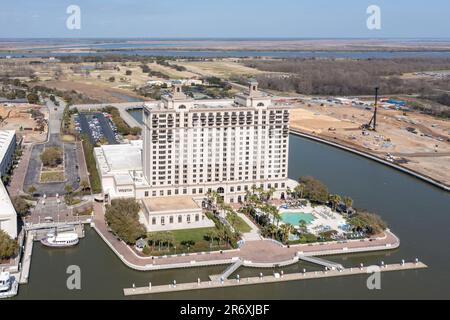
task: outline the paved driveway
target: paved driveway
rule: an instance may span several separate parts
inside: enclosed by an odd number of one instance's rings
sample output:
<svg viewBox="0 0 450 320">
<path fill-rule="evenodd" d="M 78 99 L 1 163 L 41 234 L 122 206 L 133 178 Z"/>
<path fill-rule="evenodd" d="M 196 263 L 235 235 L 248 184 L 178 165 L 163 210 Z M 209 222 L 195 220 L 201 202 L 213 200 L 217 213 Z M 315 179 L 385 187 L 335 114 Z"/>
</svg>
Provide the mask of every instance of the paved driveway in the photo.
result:
<svg viewBox="0 0 450 320">
<path fill-rule="evenodd" d="M 48 142 L 34 145 L 31 151 L 31 155 L 24 181 L 24 191 L 27 191 L 32 184 L 36 188 L 38 193 L 53 196 L 65 193 L 65 185 L 70 184 L 75 191 L 79 186 L 77 179 L 79 175 L 78 165 L 77 148 L 81 148 L 80 144 L 74 143 L 62 143 L 60 139 L 60 130 L 62 114 L 64 108 L 64 104 L 61 100 L 59 108 L 58 106 L 54 111 L 55 106 L 51 101 L 47 101 L 47 105 L 49 109 L 49 137 Z M 42 164 L 40 157 L 45 147 L 64 147 L 64 153 L 65 179 L 63 182 L 49 183 L 40 183 L 40 172 Z"/>
</svg>

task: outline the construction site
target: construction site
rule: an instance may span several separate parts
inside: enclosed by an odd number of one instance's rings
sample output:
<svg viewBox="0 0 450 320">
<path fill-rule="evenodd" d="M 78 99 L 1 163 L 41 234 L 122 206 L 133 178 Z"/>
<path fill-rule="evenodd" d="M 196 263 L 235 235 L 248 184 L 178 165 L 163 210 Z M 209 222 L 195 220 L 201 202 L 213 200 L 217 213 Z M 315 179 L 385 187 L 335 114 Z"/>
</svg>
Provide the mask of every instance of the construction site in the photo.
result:
<svg viewBox="0 0 450 320">
<path fill-rule="evenodd" d="M 443 118 L 438 118 L 408 109 L 407 106 L 396 107 L 386 103 L 386 98 L 377 99 L 377 106 L 375 107 L 375 97 L 367 98 L 362 102 L 355 103 L 350 99 L 344 100 L 310 98 L 300 99 L 293 103 L 296 108 L 292 110 L 292 116 L 291 125 L 292 129 L 309 134 L 374 155 L 422 174 L 446 185 L 450 185 L 450 143 L 449 139 L 450 127 L 450 121 Z"/>
<path fill-rule="evenodd" d="M 48 109 L 42 106 L 25 103 L 0 103 L 0 129 L 5 130 L 14 130 L 23 137 L 23 143 L 37 143 L 46 141 L 47 137 L 48 119 Z"/>
</svg>

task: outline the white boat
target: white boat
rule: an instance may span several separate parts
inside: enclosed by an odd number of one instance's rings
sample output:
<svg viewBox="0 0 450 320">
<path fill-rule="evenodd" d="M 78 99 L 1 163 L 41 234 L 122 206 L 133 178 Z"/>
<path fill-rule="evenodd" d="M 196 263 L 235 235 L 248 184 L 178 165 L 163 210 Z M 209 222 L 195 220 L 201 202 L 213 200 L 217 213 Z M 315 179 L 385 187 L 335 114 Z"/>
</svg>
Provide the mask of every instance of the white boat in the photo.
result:
<svg viewBox="0 0 450 320">
<path fill-rule="evenodd" d="M 17 295 L 18 289 L 18 283 L 14 276 L 11 276 L 9 272 L 1 272 L 0 275 L 0 298 L 9 298 L 14 296 Z"/>
<path fill-rule="evenodd" d="M 62 233 L 58 234 L 50 233 L 44 238 L 41 241 L 42 244 L 49 247 L 69 247 L 74 246 L 79 243 L 79 239 L 77 233 L 72 232 L 70 233 Z"/>
</svg>

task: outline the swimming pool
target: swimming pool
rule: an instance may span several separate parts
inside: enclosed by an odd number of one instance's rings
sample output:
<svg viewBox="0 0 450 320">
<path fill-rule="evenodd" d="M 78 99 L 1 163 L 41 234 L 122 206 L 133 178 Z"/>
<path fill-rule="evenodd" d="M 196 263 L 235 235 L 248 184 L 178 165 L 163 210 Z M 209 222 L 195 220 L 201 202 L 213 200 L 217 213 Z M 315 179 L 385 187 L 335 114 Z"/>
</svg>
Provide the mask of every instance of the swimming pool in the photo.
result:
<svg viewBox="0 0 450 320">
<path fill-rule="evenodd" d="M 310 224 L 315 218 L 311 213 L 295 212 L 282 212 L 281 215 L 281 219 L 284 223 L 288 223 L 292 225 L 299 225 L 299 221 L 301 220 L 306 222 L 306 224 Z"/>
</svg>

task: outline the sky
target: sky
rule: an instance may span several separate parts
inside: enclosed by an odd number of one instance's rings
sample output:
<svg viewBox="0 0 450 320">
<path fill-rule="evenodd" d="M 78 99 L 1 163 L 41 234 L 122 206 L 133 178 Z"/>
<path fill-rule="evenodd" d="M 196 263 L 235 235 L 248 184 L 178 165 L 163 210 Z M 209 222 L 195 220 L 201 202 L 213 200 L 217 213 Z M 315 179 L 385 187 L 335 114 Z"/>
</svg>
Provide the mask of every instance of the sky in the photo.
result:
<svg viewBox="0 0 450 320">
<path fill-rule="evenodd" d="M 0 0 L 0 38 L 82 38 L 86 37 L 99 38 L 143 38 L 180 38 L 184 37 L 205 38 L 247 38 L 251 37 L 324 38 L 450 38 L 450 1 L 446 0 L 295 0 L 68 0 Z M 368 30 L 366 22 L 369 16 L 366 11 L 370 5 L 376 5 L 380 8 L 381 26 L 380 30 Z M 65 12 L 70 5 L 77 5 L 80 9 L 80 29 L 69 29 L 65 24 L 70 15 Z"/>
</svg>

